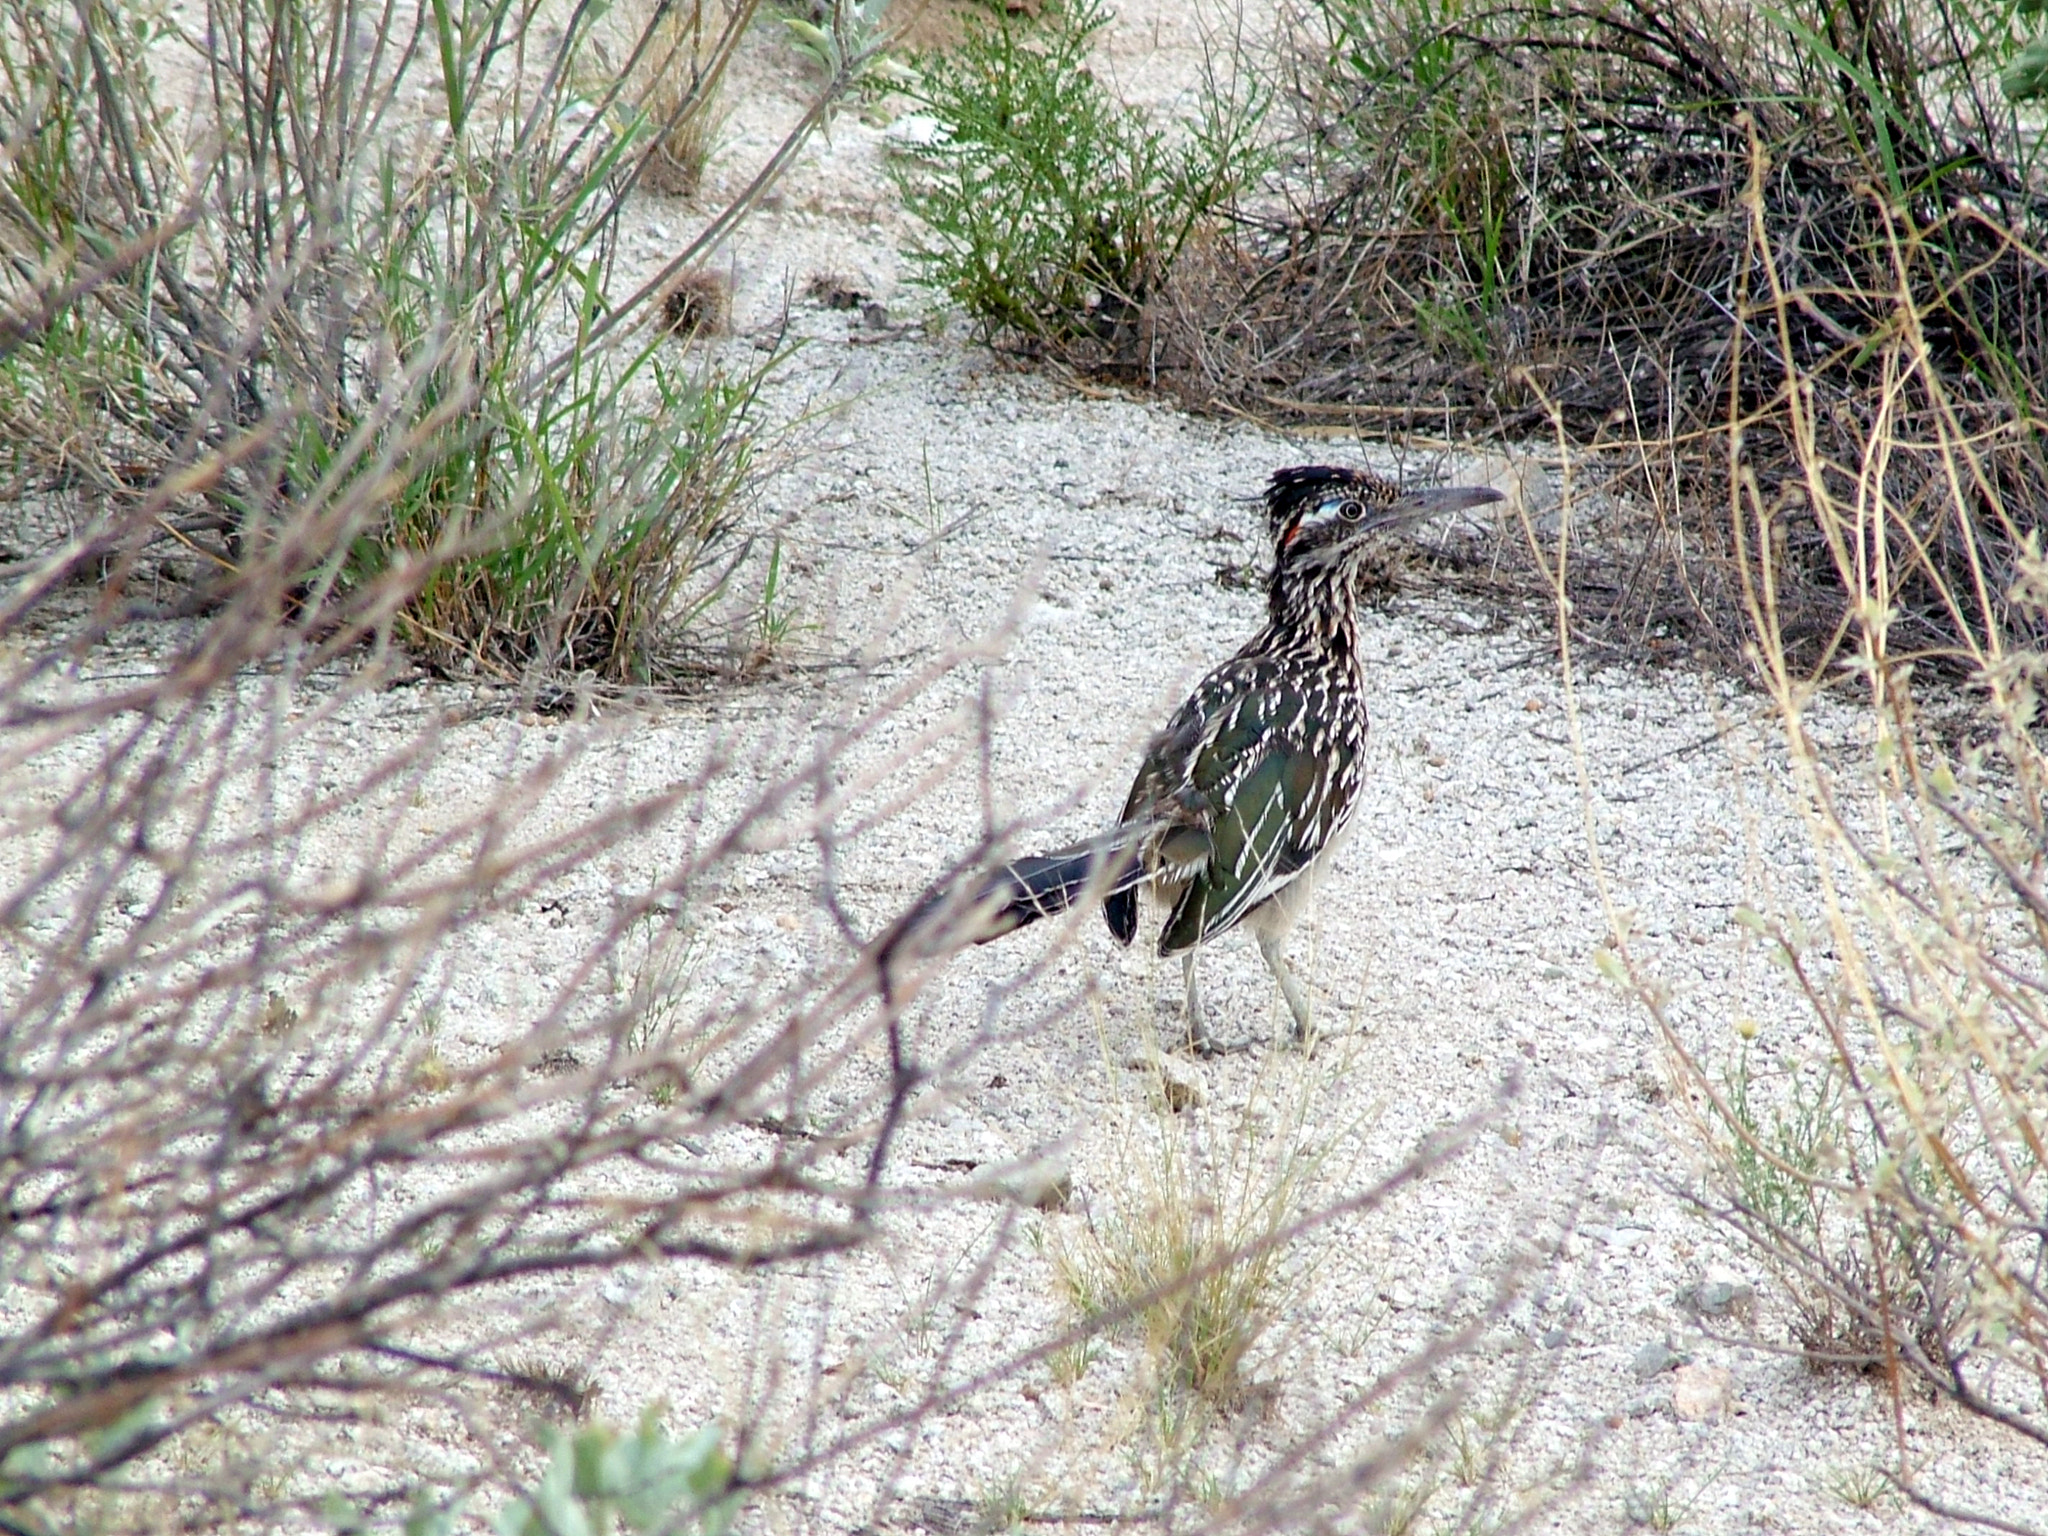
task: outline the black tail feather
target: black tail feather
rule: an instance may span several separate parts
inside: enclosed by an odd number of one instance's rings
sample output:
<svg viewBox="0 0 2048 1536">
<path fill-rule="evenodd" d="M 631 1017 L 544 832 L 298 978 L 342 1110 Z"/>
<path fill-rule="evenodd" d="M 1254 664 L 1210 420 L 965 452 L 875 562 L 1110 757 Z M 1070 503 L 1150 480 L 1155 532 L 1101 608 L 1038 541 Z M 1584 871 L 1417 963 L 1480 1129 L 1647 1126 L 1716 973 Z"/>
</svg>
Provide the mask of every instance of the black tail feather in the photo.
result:
<svg viewBox="0 0 2048 1536">
<path fill-rule="evenodd" d="M 1120 830 L 1043 855 L 1027 856 L 1007 863 L 988 877 L 977 893 L 976 906 L 989 908 L 987 921 L 976 926 L 975 942 L 987 942 L 1045 917 L 1057 915 L 1092 894 L 1113 902 L 1133 893 L 1145 877 L 1131 839 Z"/>
<path fill-rule="evenodd" d="M 1104 918 L 1112 934 L 1120 944 L 1128 946 L 1135 938 L 1138 922 L 1137 881 L 1110 892 L 1104 903 Z"/>
<path fill-rule="evenodd" d="M 961 942 L 986 943 L 1043 918 L 1057 915 L 1092 894 L 1100 896 L 1117 908 L 1129 904 L 1131 929 L 1135 929 L 1135 891 L 1145 877 L 1127 828 L 1052 852 L 1014 859 L 983 877 L 970 898 L 962 899 L 963 881 L 947 881 L 932 889 L 895 926 L 884 947 L 894 951 L 911 933 L 920 935 L 920 946 L 948 947 Z M 1124 937 L 1113 916 L 1111 929 Z"/>
<path fill-rule="evenodd" d="M 985 881 L 977 901 L 994 903 L 986 931 L 977 934 L 977 942 L 985 942 L 1045 917 L 1057 915 L 1092 893 L 1113 901 L 1134 893 L 1144 875 L 1129 844 L 1112 836 L 1099 838 L 1050 853 L 1020 858 L 1003 866 Z"/>
</svg>

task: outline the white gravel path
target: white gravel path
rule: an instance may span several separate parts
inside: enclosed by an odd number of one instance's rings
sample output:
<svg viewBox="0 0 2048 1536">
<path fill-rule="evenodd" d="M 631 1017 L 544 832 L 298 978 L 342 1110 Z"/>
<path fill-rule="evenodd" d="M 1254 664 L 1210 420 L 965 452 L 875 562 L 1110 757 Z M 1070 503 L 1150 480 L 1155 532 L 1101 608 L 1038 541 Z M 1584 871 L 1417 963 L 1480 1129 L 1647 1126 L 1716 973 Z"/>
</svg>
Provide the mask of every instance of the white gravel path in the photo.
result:
<svg viewBox="0 0 2048 1536">
<path fill-rule="evenodd" d="M 1213 1136 L 1239 1112 L 1307 1116 L 1316 1205 L 1359 1189 L 1512 1078 L 1521 1084 L 1505 1126 L 1376 1215 L 1309 1238 L 1294 1257 L 1307 1277 L 1252 1374 L 1272 1389 L 1263 1421 L 1213 1432 L 1256 1463 L 1468 1306 L 1467 1290 L 1510 1260 L 1548 1260 L 1538 1291 L 1469 1369 L 1482 1410 L 1524 1371 L 1511 1477 L 1530 1484 L 1588 1452 L 1587 1485 L 1549 1528 L 1610 1529 L 1627 1511 L 1682 1514 L 1684 1529 L 1864 1530 L 1874 1519 L 1841 1497 L 1888 1457 L 1889 1403 L 1864 1380 L 1818 1379 L 1785 1353 L 1786 1321 L 1758 1267 L 1681 1199 L 1692 1141 L 1646 1015 L 1597 976 L 1591 954 L 1608 931 L 1588 865 L 1587 817 L 1558 674 L 1540 625 L 1471 635 L 1474 616 L 1455 600 L 1401 606 L 1366 619 L 1375 742 L 1361 823 L 1298 944 L 1336 1035 L 1311 1061 L 1275 1050 L 1170 1069 L 1205 1092 Z M 995 627 L 1028 583 L 1038 598 L 989 676 L 1001 709 L 988 760 L 998 811 L 1043 820 L 1048 842 L 1114 817 L 1139 745 L 1196 676 L 1257 624 L 1257 598 L 1214 579 L 1253 519 L 1234 502 L 1275 466 L 1332 451 L 1129 401 L 1080 399 L 942 340 L 849 346 L 843 317 L 813 315 L 796 374 L 848 399 L 829 453 L 782 476 L 773 488 L 821 651 L 925 651 Z M 1804 846 L 1756 700 L 1720 678 L 1612 668 L 1578 690 L 1594 838 L 1644 956 L 1706 1060 L 1730 1058 L 1733 1018 L 1785 1005 L 1731 910 L 1796 900 Z M 1052 1229 L 1083 1223 L 1142 1175 L 1145 1080 L 1122 1066 L 1177 1022 L 1178 970 L 1087 925 L 1071 951 L 1007 1002 L 1029 1018 L 1085 977 L 1093 1007 L 983 1057 L 908 1147 L 934 1168 L 1027 1157 L 1047 1143 L 1066 1147 L 1077 1212 L 1029 1218 Z M 1075 1488 L 1145 1436 L 1115 1404 L 1131 1365 L 1113 1360 L 1067 1393 L 1028 1378 L 945 1415 L 900 1474 L 909 1490 L 972 1502 L 1020 1475 L 1033 1490 Z M 902 1318 L 988 1238 L 992 1216 L 897 1230 L 887 1252 L 814 1278 L 846 1329 L 888 1357 L 902 1347 Z M 962 770 L 906 814 L 899 833 L 856 849 L 842 872 L 872 925 L 887 919 L 979 831 L 980 787 Z M 1991 1510 L 2048 1508 L 2044 1470 L 1956 1411 L 1911 1403 L 1907 1433 L 1928 1482 Z M 595 1366 L 619 1402 L 688 1396 L 676 1366 L 707 1327 L 703 1301 L 686 1288 L 638 1310 Z M 924 1011 L 934 1046 L 978 1020 L 987 991 L 1026 972 L 1048 941 L 1036 931 L 959 957 Z M 978 1307 L 989 1353 L 1061 1321 L 1051 1274 L 1028 1252 L 1012 1254 Z M 1212 951 L 1204 972 L 1225 1030 L 1277 1034 L 1277 998 L 1248 938 Z M 1672 1412 L 1673 1374 L 1638 1377 L 1638 1353 L 1662 1339 L 1696 1364 L 1733 1372 L 1732 1417 L 1690 1424 Z M 793 867 L 750 891 L 705 940 L 732 967 L 750 939 L 806 911 L 804 873 Z M 1701 1278 L 1739 1278 L 1761 1290 L 1752 1339 L 1713 1339 L 1677 1298 Z M 662 759 L 727 723 L 716 702 L 643 749 Z M 869 1518 L 860 1481 L 838 1474 L 829 1508 Z M 948 534 L 933 543 L 925 521 L 926 465 Z M 798 689 L 780 720 L 799 727 L 808 695 Z M 1891 1529 L 1928 1523 L 1893 1508 Z"/>
<path fill-rule="evenodd" d="M 1474 1354 L 1431 1378 L 1471 1394 L 1460 1429 L 1398 1483 L 1446 1519 L 1458 1506 L 1457 1445 L 1505 1446 L 1510 1489 L 1569 1491 L 1536 1528 L 1573 1532 L 1676 1517 L 1687 1531 L 1934 1529 L 1919 1513 L 1847 1500 L 1891 1454 L 1890 1403 L 1867 1379 L 1815 1376 L 1788 1354 L 1785 1311 L 1759 1266 L 1683 1200 L 1695 1144 L 1647 1016 L 1596 974 L 1591 954 L 1608 932 L 1590 867 L 1587 821 L 1642 958 L 1672 989 L 1672 1012 L 1705 1060 L 1732 1060 L 1735 1016 L 1795 1019 L 1733 907 L 1799 903 L 1804 838 L 1784 803 L 1782 763 L 1756 699 L 1724 679 L 1681 671 L 1608 669 L 1577 689 L 1591 801 L 1582 792 L 1560 677 L 1539 618 L 1492 634 L 1463 600 L 1421 598 L 1365 618 L 1375 735 L 1361 824 L 1296 944 L 1332 1032 L 1313 1058 L 1270 1048 L 1165 1069 L 1205 1102 L 1176 1121 L 1136 1062 L 1177 1025 L 1178 966 L 1113 944 L 1095 922 L 1032 930 L 943 967 L 917 1011 L 913 1046 L 931 1060 L 974 1036 L 994 994 L 1019 1031 L 926 1101 L 900 1155 L 938 1180 L 1053 1153 L 1070 1169 L 1075 1199 L 1063 1214 L 970 1203 L 894 1223 L 877 1249 L 757 1280 L 675 1265 L 591 1291 L 577 1356 L 615 1422 L 665 1400 L 679 1423 L 762 1407 L 788 1437 L 846 1432 L 905 1406 L 928 1375 L 969 1376 L 1069 1323 L 1050 1254 L 1125 1211 L 1157 1175 L 1160 1134 L 1251 1148 L 1223 1161 L 1259 1181 L 1290 1154 L 1308 1169 L 1300 1208 L 1314 1211 L 1372 1185 L 1435 1131 L 1518 1085 L 1503 1124 L 1371 1216 L 1348 1218 L 1290 1247 L 1287 1304 L 1250 1361 L 1254 1404 L 1211 1424 L 1188 1452 L 1226 1494 L 1403 1357 L 1465 1317 L 1505 1271 L 1520 1265 L 1520 1296 Z M 744 763 L 716 788 L 710 822 L 801 752 L 821 716 L 856 712 L 920 659 L 1020 622 L 987 662 L 924 694 L 877 742 L 878 754 L 988 687 L 997 707 L 986 766 L 997 816 L 1042 820 L 1047 842 L 1111 819 L 1142 740 L 1201 671 L 1255 625 L 1258 595 L 1217 583 L 1254 521 L 1241 503 L 1273 466 L 1335 451 L 1134 401 L 1081 398 L 943 337 L 865 343 L 857 316 L 800 312 L 806 343 L 779 387 L 789 398 L 836 403 L 820 449 L 778 474 L 766 494 L 797 578 L 805 655 L 901 657 L 849 682 L 806 675 L 663 709 L 604 732 L 562 792 L 575 805 L 661 785 L 719 750 Z M 851 1458 L 769 1518 L 797 1529 L 938 1528 L 1013 1488 L 1033 1510 L 1135 1508 L 1165 1479 L 1157 1418 L 1135 1397 L 1140 1351 L 1114 1342 L 1071 1384 L 1037 1366 Z M 452 1052 L 508 1037 L 608 909 L 608 889 L 646 889 L 682 852 L 659 835 L 585 877 L 589 897 L 553 919 L 528 909 L 490 921 L 450 961 Z M 786 978 L 833 947 L 815 909 L 816 859 L 799 847 L 760 856 L 697 919 L 693 1000 Z M 970 743 L 964 761 L 884 828 L 841 849 L 840 888 L 871 933 L 980 833 L 983 796 Z M 1957 1411 L 1913 1400 L 1904 1409 L 1908 1445 L 1929 1487 L 1995 1512 L 2048 1508 L 2044 1465 Z M 428 797 L 445 818 L 564 728 L 498 720 L 452 733 Z M 1272 1038 L 1285 1018 L 1249 939 L 1211 950 L 1204 972 L 1221 1030 Z M 1689 1423 L 1672 1406 L 1678 1374 L 1639 1375 L 1639 1355 L 1661 1341 L 1693 1365 L 1732 1373 L 1728 1415 Z M 1717 1277 L 1755 1285 L 1754 1312 L 1704 1326 L 1679 1293 Z M 1318 1453 L 1333 1470 L 1397 1423 L 1410 1394 Z M 1818 718 L 1848 742 L 1855 718 L 1843 708 Z"/>
</svg>

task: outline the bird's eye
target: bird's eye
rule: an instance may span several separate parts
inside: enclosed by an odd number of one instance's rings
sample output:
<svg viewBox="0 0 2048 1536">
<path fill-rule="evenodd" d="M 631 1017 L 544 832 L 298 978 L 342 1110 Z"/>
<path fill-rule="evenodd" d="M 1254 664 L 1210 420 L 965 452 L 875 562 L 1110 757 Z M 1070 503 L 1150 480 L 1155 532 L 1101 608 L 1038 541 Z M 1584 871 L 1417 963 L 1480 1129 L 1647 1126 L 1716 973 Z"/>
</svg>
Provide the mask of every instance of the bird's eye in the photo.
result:
<svg viewBox="0 0 2048 1536">
<path fill-rule="evenodd" d="M 1341 517 L 1350 522 L 1357 522 L 1364 515 L 1364 507 L 1361 501 L 1354 498 L 1347 498 L 1339 504 L 1338 511 Z"/>
</svg>

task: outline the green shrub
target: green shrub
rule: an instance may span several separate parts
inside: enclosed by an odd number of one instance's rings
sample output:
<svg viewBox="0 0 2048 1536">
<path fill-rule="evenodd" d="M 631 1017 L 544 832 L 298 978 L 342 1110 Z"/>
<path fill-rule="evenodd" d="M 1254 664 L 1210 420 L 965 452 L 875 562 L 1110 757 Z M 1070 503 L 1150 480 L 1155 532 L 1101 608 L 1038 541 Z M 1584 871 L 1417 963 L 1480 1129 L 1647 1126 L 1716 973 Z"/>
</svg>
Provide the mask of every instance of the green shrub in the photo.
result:
<svg viewBox="0 0 2048 1536">
<path fill-rule="evenodd" d="M 211 19 L 198 106 L 173 112 L 158 87 L 158 68 L 188 41 L 150 11 L 96 0 L 62 8 L 9 0 L 0 10 L 0 242 L 8 323 L 0 328 L 0 426 L 13 448 L 16 492 L 68 490 L 103 508 L 98 537 L 127 546 L 134 570 L 187 589 L 187 606 L 217 604 L 255 563 L 272 563 L 293 589 L 293 610 L 324 635 L 391 629 L 426 657 L 513 677 L 528 669 L 641 679 L 712 590 L 735 537 L 758 372 L 735 377 L 673 363 L 624 324 L 649 295 L 612 298 L 622 198 L 676 123 L 696 120 L 738 31 L 725 28 L 691 88 L 599 68 L 592 9 L 575 11 L 536 86 L 515 0 L 433 0 L 412 47 L 382 36 L 379 9 L 363 0 L 316 8 L 235 0 Z M 634 57 L 661 44 L 659 8 Z M 211 146 L 194 171 L 186 144 Z"/>
<path fill-rule="evenodd" d="M 1188 245 L 1231 207 L 1259 175 L 1263 98 L 1205 93 L 1202 118 L 1172 136 L 1117 99 L 1087 64 L 1096 38 L 1112 18 L 1097 0 L 1081 0 L 1053 21 L 1028 28 L 1008 19 L 976 24 L 956 52 L 923 56 L 912 95 L 942 126 L 926 163 L 894 168 L 907 205 L 925 224 L 929 238 L 910 258 L 923 277 L 964 307 L 985 334 L 1062 347 L 1078 342 L 1129 343 Z"/>
<path fill-rule="evenodd" d="M 595 1424 L 571 1432 L 550 1428 L 542 1436 L 550 1461 L 541 1478 L 502 1511 L 493 1526 L 500 1536 L 612 1536 L 619 1532 L 722 1536 L 731 1526 L 740 1501 L 732 1489 L 735 1472 L 715 1426 L 705 1426 L 680 1442 L 669 1437 L 657 1409 L 649 1407 L 631 1435 Z M 405 1536 L 450 1536 L 466 1527 L 459 1502 L 450 1504 L 421 1487 L 400 1528 Z M 326 1524 L 341 1536 L 351 1536 L 383 1526 L 337 1494 L 322 1509 Z"/>
<path fill-rule="evenodd" d="M 550 1434 L 551 1466 L 532 1492 L 498 1520 L 501 1536 L 570 1536 L 574 1533 L 607 1533 L 620 1528 L 637 1533 L 699 1530 L 706 1536 L 724 1536 L 736 1511 L 736 1500 L 727 1495 L 734 1471 L 714 1427 L 707 1426 L 679 1443 L 662 1431 L 658 1415 L 650 1409 L 633 1435 L 622 1435 L 601 1426 Z"/>
</svg>

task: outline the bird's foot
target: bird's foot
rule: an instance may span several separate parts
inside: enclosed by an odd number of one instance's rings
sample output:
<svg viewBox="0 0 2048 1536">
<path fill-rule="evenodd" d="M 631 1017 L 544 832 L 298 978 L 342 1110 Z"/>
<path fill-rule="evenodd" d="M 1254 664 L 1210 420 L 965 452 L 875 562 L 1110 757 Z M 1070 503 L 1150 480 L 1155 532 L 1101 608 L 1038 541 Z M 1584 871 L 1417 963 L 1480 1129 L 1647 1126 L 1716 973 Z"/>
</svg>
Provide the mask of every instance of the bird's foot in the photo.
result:
<svg viewBox="0 0 2048 1536">
<path fill-rule="evenodd" d="M 1217 1042 L 1202 1011 L 1198 1008 L 1191 1007 L 1187 1014 L 1186 1022 L 1185 1045 L 1190 1054 L 1206 1059 L 1222 1054 L 1217 1048 Z"/>
<path fill-rule="evenodd" d="M 1205 1014 L 1198 1012 L 1189 1016 L 1186 1038 L 1186 1045 L 1189 1053 L 1206 1061 L 1250 1051 L 1261 1043 L 1257 1037 L 1248 1035 L 1228 1041 L 1218 1038 L 1210 1027 Z"/>
<path fill-rule="evenodd" d="M 1258 1037 L 1247 1035 L 1231 1041 L 1218 1040 L 1213 1034 L 1204 1033 L 1200 1036 L 1190 1035 L 1188 1044 L 1190 1052 L 1206 1061 L 1249 1052 L 1262 1043 Z"/>
<path fill-rule="evenodd" d="M 1218 1039 L 1211 1030 L 1203 990 L 1200 985 L 1195 965 L 1195 951 L 1191 950 L 1183 955 L 1185 989 L 1186 1046 L 1191 1054 L 1205 1060 L 1245 1052 L 1261 1043 L 1253 1036 L 1227 1042 Z"/>
</svg>

